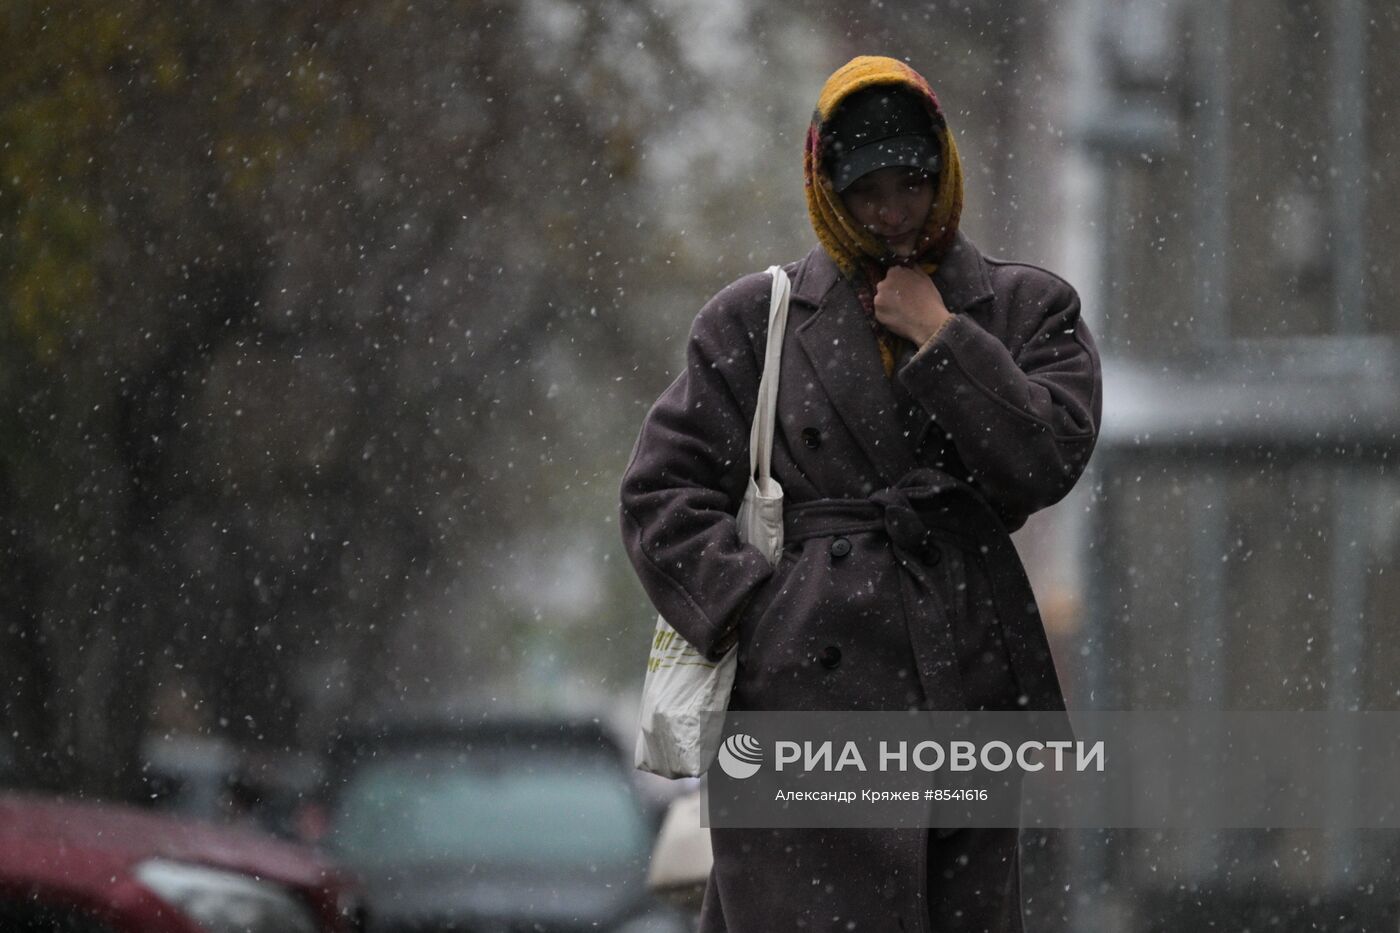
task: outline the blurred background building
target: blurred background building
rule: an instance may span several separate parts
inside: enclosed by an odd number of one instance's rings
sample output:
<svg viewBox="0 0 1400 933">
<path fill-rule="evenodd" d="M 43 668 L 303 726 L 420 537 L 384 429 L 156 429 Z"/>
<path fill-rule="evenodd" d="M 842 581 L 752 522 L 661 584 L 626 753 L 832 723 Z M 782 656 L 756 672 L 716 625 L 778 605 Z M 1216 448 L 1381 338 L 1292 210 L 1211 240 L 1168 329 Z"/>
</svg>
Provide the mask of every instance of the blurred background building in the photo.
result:
<svg viewBox="0 0 1400 933">
<path fill-rule="evenodd" d="M 1109 361 L 1105 436 L 1094 460 L 1094 500 L 1080 532 L 1084 614 L 1064 656 L 1079 678 L 1081 704 L 1104 709 L 1395 709 L 1398 694 L 1395 577 L 1400 554 L 1400 490 L 1393 467 L 1400 417 L 1396 346 L 1400 317 L 1388 304 L 1400 242 L 1386 209 L 1398 179 L 1390 164 L 1399 137 L 1391 60 L 1400 37 L 1393 7 L 1350 0 L 1317 4 L 1236 0 L 1210 3 L 1078 2 L 1063 50 L 1078 60 L 1076 141 L 1093 179 L 1093 287 Z M 1221 919 L 1238 928 L 1375 929 L 1393 925 L 1394 834 L 1254 831 L 1216 834 L 1107 834 L 1104 846 L 1079 848 L 1079 867 L 1118 894 L 1081 901 L 1071 913 L 1090 926 L 1167 930 Z"/>
</svg>

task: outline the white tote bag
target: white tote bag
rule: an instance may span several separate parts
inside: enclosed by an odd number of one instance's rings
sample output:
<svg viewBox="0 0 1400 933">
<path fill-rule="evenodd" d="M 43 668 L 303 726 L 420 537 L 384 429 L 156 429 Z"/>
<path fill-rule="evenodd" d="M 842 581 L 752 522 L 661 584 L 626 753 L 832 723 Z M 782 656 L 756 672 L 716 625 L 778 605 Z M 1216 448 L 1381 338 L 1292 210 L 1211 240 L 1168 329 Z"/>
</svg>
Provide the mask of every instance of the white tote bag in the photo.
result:
<svg viewBox="0 0 1400 933">
<path fill-rule="evenodd" d="M 718 662 L 711 661 L 689 644 L 659 615 L 648 661 L 635 754 L 636 768 L 670 778 L 702 775 L 718 753 L 724 716 L 735 677 L 737 645 L 730 648 Z M 770 474 L 783 336 L 786 328 L 790 282 L 782 268 L 774 264 L 767 269 L 773 280 L 766 351 L 750 438 L 750 467 L 747 489 L 736 517 L 739 539 L 758 547 L 773 565 L 777 563 L 783 546 L 782 489 Z"/>
</svg>

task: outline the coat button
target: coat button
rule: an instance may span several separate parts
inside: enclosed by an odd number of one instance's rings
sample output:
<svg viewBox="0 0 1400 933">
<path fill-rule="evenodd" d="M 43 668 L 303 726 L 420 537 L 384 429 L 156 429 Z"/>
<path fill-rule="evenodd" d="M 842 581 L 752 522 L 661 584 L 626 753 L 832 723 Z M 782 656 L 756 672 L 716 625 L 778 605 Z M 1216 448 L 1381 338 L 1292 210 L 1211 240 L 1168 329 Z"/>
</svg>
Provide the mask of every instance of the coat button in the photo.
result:
<svg viewBox="0 0 1400 933">
<path fill-rule="evenodd" d="M 830 553 L 832 557 L 841 558 L 847 556 L 850 552 L 852 548 L 850 541 L 844 537 L 838 537 L 832 543 L 830 547 Z"/>
<path fill-rule="evenodd" d="M 801 432 L 801 439 L 805 446 L 810 449 L 817 449 L 821 444 L 821 434 L 820 430 L 814 427 L 806 427 Z"/>
<path fill-rule="evenodd" d="M 937 545 L 931 544 L 927 547 L 926 559 L 929 566 L 936 566 L 941 562 L 942 556 L 942 551 Z"/>
<path fill-rule="evenodd" d="M 842 654 L 839 648 L 833 645 L 829 645 L 822 649 L 818 655 L 818 660 L 821 665 L 828 669 L 834 669 L 840 665 Z"/>
</svg>

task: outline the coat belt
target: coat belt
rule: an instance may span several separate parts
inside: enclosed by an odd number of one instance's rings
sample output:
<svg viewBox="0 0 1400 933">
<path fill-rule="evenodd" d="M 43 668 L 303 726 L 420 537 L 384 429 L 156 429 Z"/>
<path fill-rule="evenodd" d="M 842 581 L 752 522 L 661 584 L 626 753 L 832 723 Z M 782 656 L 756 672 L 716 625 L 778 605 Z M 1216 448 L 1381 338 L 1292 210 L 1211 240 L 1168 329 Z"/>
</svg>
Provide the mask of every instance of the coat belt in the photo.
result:
<svg viewBox="0 0 1400 933">
<path fill-rule="evenodd" d="M 1028 709 L 1061 710 L 1065 709 L 1032 590 L 1006 528 L 990 505 L 964 483 L 939 470 L 921 466 L 865 499 L 827 497 L 784 506 L 784 544 L 822 537 L 881 530 L 889 539 L 901 568 L 901 593 L 929 709 L 967 709 L 952 623 L 943 594 L 930 573 L 930 551 L 942 541 L 981 558 L 991 577 L 992 595 L 1013 665 L 1027 696 Z"/>
<path fill-rule="evenodd" d="M 968 514 L 966 489 L 946 474 L 929 468 L 920 468 L 908 473 L 894 485 L 878 491 L 866 499 L 842 498 L 817 499 L 784 506 L 784 543 L 796 543 L 810 538 L 833 536 L 882 530 L 902 556 L 922 558 L 934 542 L 939 540 L 964 548 L 976 547 L 975 539 L 963 531 Z"/>
</svg>

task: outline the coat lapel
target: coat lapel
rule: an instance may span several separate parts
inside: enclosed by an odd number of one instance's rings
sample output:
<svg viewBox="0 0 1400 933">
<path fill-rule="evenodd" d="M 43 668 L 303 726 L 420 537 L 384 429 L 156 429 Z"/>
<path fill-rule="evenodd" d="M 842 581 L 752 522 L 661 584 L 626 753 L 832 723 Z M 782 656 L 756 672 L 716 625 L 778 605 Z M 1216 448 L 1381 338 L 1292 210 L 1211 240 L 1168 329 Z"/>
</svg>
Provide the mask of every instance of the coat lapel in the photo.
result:
<svg viewBox="0 0 1400 933">
<path fill-rule="evenodd" d="M 932 277 L 949 311 L 959 313 L 994 296 L 985 262 L 980 251 L 960 230 Z"/>
<path fill-rule="evenodd" d="M 809 254 L 802 276 L 795 284 L 792 299 L 813 305 L 816 311 L 796 329 L 796 335 L 815 372 L 838 415 L 885 485 L 891 485 L 916 465 L 890 381 L 885 377 L 875 337 L 853 290 L 841 278 L 837 266 L 820 245 Z"/>
</svg>

